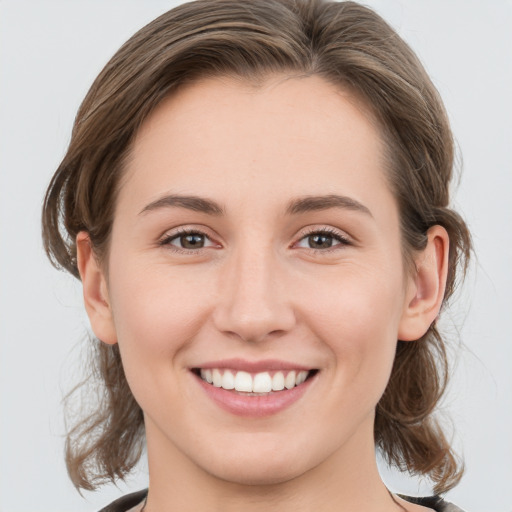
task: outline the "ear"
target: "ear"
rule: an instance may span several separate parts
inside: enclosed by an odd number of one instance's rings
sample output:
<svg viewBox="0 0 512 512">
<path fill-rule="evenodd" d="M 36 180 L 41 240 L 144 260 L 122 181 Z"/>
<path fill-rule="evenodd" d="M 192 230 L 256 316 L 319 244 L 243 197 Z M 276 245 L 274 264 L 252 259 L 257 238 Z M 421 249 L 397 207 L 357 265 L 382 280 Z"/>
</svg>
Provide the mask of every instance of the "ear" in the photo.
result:
<svg viewBox="0 0 512 512">
<path fill-rule="evenodd" d="M 83 287 L 83 294 L 85 306 L 94 334 L 103 342 L 109 344 L 113 344 L 117 343 L 117 337 L 113 320 L 112 312 L 108 295 L 107 282 L 103 271 L 100 267 L 92 248 L 89 234 L 83 231 L 78 233 L 76 240 L 77 252 L 77 264 Z"/>
<path fill-rule="evenodd" d="M 421 338 L 438 316 L 444 297 L 448 269 L 449 237 L 443 226 L 435 225 L 429 229 L 427 233 L 428 241 L 425 249 L 415 256 L 415 272 L 410 278 L 403 311 L 399 326 L 398 339 L 404 341 L 412 341 Z"/>
</svg>

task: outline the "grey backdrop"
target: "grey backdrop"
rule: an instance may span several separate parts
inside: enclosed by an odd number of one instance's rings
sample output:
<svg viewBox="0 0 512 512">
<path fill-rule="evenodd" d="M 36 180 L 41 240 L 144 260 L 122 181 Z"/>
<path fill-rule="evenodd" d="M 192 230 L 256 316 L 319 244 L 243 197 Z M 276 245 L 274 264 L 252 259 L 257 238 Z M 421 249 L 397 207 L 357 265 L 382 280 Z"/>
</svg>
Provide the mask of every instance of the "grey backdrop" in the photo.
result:
<svg viewBox="0 0 512 512">
<path fill-rule="evenodd" d="M 67 145 L 74 114 L 90 83 L 114 51 L 137 29 L 178 2 L 158 0 L 58 0 L 0 0 L 0 355 L 1 427 L 0 510 L 4 512 L 94 511 L 127 489 L 110 487 L 81 498 L 69 483 L 63 462 L 63 426 L 61 398 L 81 373 L 80 353 L 88 323 L 81 304 L 80 289 L 74 280 L 52 269 L 43 255 L 39 231 L 39 216 L 43 192 Z M 512 175 L 510 151 L 512 144 L 512 6 L 511 0 L 371 0 L 366 3 L 379 11 L 417 51 L 444 97 L 463 158 L 464 175 L 454 201 L 472 227 L 478 259 L 474 261 L 466 287 L 444 322 L 455 347 L 457 367 L 444 407 L 454 423 L 454 444 L 464 453 L 467 471 L 461 485 L 447 496 L 471 512 L 510 512 L 512 508 L 512 351 L 510 322 L 512 317 Z M 392 489 L 420 493 L 425 487 L 383 470 L 386 479 Z M 147 475 L 143 466 L 127 486 L 133 490 L 146 485 Z"/>
</svg>

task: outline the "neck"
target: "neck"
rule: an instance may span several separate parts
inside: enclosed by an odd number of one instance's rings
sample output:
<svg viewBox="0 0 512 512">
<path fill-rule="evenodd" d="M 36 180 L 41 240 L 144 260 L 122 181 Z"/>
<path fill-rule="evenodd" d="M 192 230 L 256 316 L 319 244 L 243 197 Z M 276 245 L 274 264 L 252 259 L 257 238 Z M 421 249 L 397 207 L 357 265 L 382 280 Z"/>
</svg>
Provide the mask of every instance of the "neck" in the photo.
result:
<svg viewBox="0 0 512 512">
<path fill-rule="evenodd" d="M 182 512 L 254 512 L 264 510 L 268 512 L 304 512 L 314 510 L 325 512 L 351 512 L 355 510 L 396 512 L 402 510 L 383 484 L 377 469 L 372 431 L 374 421 L 370 421 L 366 432 L 359 431 L 337 451 L 308 471 L 289 479 L 267 483 L 235 482 L 220 479 L 197 465 L 167 440 L 162 439 L 163 434 L 147 421 L 148 457 L 150 480 L 150 491 L 145 512 L 158 512 L 164 510 L 178 510 Z"/>
</svg>

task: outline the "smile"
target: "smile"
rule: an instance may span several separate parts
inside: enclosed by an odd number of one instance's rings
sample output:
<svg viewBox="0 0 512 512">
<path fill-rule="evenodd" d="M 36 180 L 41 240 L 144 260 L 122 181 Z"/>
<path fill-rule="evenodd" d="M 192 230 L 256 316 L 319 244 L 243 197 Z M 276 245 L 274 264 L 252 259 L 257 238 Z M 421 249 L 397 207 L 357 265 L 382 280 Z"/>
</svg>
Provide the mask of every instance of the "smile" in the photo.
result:
<svg viewBox="0 0 512 512">
<path fill-rule="evenodd" d="M 245 371 L 239 371 L 232 369 L 224 369 L 214 368 L 212 369 L 199 369 L 198 374 L 202 380 L 214 386 L 226 390 L 233 390 L 238 392 L 249 393 L 254 396 L 291 389 L 304 383 L 313 371 L 300 370 L 282 371 L 264 371 L 253 374 Z"/>
<path fill-rule="evenodd" d="M 250 362 L 239 359 L 231 359 L 204 364 L 199 367 L 191 368 L 191 372 L 207 397 L 223 410 L 235 415 L 249 418 L 266 417 L 279 413 L 301 399 L 318 379 L 319 369 L 310 368 L 286 362 L 269 360 L 256 362 Z"/>
</svg>

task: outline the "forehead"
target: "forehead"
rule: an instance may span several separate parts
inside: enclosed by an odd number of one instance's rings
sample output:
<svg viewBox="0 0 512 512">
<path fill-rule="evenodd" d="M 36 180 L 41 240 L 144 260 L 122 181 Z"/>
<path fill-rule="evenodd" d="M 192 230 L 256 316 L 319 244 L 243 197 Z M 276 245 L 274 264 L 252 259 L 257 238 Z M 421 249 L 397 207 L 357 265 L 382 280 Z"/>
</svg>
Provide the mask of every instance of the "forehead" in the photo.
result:
<svg viewBox="0 0 512 512">
<path fill-rule="evenodd" d="M 271 75 L 264 79 L 250 81 L 239 77 L 223 76 L 202 79 L 180 87 L 158 105 L 151 115 L 146 119 L 137 135 L 136 146 L 148 136 L 166 124 L 170 129 L 171 124 L 185 135 L 189 136 L 199 129 L 215 128 L 216 123 L 227 122 L 222 128 L 238 132 L 242 128 L 256 139 L 263 138 L 270 128 L 275 139 L 295 137 L 302 137 L 312 141 L 317 140 L 331 129 L 347 128 L 355 135 L 370 135 L 380 139 L 379 124 L 370 107 L 358 93 L 331 83 L 318 76 L 292 75 Z M 262 122 L 267 124 L 267 131 L 263 133 L 259 131 Z M 276 132 L 289 121 L 286 132 Z M 346 117 L 351 117 L 349 127 Z"/>
<path fill-rule="evenodd" d="M 340 188 L 351 188 L 351 181 L 386 186 L 383 144 L 377 124 L 366 105 L 352 93 L 331 84 L 317 76 L 295 77 L 278 75 L 256 84 L 228 77 L 210 78 L 185 86 L 163 101 L 143 124 L 133 145 L 123 185 L 130 184 L 140 198 L 170 191 L 189 192 L 186 187 L 195 186 L 194 193 L 210 194 L 214 189 L 253 197 L 261 182 L 271 183 L 275 191 L 320 194 L 346 192 Z M 235 181 L 240 181 L 238 190 L 234 190 Z"/>
</svg>

